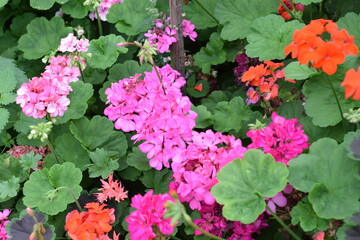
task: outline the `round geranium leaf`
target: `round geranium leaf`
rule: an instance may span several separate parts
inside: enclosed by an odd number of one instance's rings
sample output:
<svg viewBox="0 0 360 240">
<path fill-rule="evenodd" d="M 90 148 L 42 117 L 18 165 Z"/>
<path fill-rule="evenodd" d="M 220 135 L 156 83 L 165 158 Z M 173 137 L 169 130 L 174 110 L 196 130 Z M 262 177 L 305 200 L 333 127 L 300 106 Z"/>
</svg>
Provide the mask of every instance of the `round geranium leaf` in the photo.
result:
<svg viewBox="0 0 360 240">
<path fill-rule="evenodd" d="M 233 221 L 240 221 L 245 224 L 253 223 L 264 210 L 266 205 L 264 197 L 273 197 L 284 188 L 287 182 L 288 170 L 286 166 L 283 163 L 275 162 L 274 158 L 269 154 L 265 154 L 261 151 L 256 149 L 251 149 L 244 154 L 243 160 L 240 159 L 236 159 L 222 168 L 217 175 L 219 183 L 214 186 L 211 191 L 217 202 L 224 205 L 223 210 L 224 217 Z"/>
<path fill-rule="evenodd" d="M 26 206 L 32 207 L 38 207 L 40 211 L 50 215 L 55 215 L 65 210 L 68 204 L 75 201 L 68 190 L 63 188 L 58 190 L 57 192 L 54 192 L 55 189 L 62 187 L 68 188 L 74 193 L 75 197 L 79 197 L 80 193 L 82 190 L 80 184 L 82 177 L 81 169 L 75 168 L 75 165 L 72 163 L 67 162 L 61 165 L 55 164 L 49 169 L 38 170 L 32 173 L 28 181 L 24 185 L 23 191 L 24 195 L 23 201 Z M 49 193 L 53 192 L 53 197 L 49 199 Z"/>
<path fill-rule="evenodd" d="M 345 149 L 334 140 L 329 138 L 322 138 L 312 144 L 308 154 L 302 154 L 293 159 L 289 163 L 289 182 L 297 189 L 304 192 L 309 192 L 309 200 L 312 205 L 314 210 L 319 217 L 326 219 L 344 219 L 353 215 L 359 209 L 360 183 L 356 176 L 359 167 L 356 165 L 359 163 L 348 158 Z"/>
</svg>

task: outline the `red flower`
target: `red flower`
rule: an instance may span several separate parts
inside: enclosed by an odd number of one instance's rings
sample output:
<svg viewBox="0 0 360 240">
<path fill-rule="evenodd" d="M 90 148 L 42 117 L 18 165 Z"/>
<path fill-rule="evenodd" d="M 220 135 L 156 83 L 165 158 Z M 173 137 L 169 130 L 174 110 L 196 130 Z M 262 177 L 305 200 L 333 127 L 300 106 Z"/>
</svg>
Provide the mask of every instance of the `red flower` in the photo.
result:
<svg viewBox="0 0 360 240">
<path fill-rule="evenodd" d="M 360 100 L 360 66 L 356 72 L 354 69 L 350 69 L 346 74 L 344 80 L 341 85 L 345 87 L 345 97 L 346 99 L 352 96 L 352 99 L 356 100 Z"/>
</svg>

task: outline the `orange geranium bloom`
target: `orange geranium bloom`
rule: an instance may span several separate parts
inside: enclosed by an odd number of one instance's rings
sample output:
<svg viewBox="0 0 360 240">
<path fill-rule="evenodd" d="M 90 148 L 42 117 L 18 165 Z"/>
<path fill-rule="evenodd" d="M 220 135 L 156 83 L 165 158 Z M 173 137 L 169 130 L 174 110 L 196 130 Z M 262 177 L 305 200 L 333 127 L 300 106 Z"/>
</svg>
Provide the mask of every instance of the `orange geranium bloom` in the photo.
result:
<svg viewBox="0 0 360 240">
<path fill-rule="evenodd" d="M 264 79 L 264 75 L 266 75 L 267 71 L 266 66 L 265 68 L 264 64 L 261 64 L 254 67 L 252 66 L 244 73 L 241 80 L 244 82 L 246 82 L 246 85 L 258 86 L 261 85 Z"/>
<path fill-rule="evenodd" d="M 346 29 L 341 29 L 341 30 L 332 34 L 332 40 L 337 42 L 343 46 L 343 50 L 345 55 L 352 55 L 356 56 L 358 53 L 358 49 L 357 45 L 354 44 L 354 36 L 349 36 L 348 31 L 347 33 Z"/>
<path fill-rule="evenodd" d="M 316 49 L 316 54 L 313 65 L 316 69 L 321 67 L 323 71 L 329 75 L 331 75 L 335 73 L 337 69 L 337 65 L 345 62 L 345 56 L 341 48 L 337 43 L 333 42 L 325 42 L 325 43 Z"/>
<path fill-rule="evenodd" d="M 357 71 L 356 71 L 353 69 L 348 70 L 346 73 L 344 80 L 341 85 L 341 86 L 345 87 L 345 97 L 346 99 L 352 96 L 352 99 L 356 100 L 360 100 L 360 68 L 359 66 Z"/>
<path fill-rule="evenodd" d="M 110 209 L 104 208 L 106 204 L 93 203 L 89 203 L 84 206 L 89 210 L 87 212 L 83 212 L 79 213 L 77 210 L 73 210 L 73 211 L 67 214 L 66 219 L 65 229 L 68 233 L 69 237 L 74 240 L 92 240 L 103 239 L 105 233 L 108 233 L 112 228 L 111 224 L 115 221 L 114 209 Z"/>
<path fill-rule="evenodd" d="M 113 174 L 110 174 L 108 178 L 108 182 L 105 181 L 101 179 L 99 180 L 102 182 L 102 186 L 103 187 L 98 190 L 102 192 L 100 193 L 95 193 L 99 202 L 103 202 L 109 199 L 114 198 L 115 198 L 115 201 L 119 202 L 127 198 L 127 195 L 128 191 L 124 191 L 124 189 L 121 184 L 117 180 L 113 181 Z"/>
</svg>

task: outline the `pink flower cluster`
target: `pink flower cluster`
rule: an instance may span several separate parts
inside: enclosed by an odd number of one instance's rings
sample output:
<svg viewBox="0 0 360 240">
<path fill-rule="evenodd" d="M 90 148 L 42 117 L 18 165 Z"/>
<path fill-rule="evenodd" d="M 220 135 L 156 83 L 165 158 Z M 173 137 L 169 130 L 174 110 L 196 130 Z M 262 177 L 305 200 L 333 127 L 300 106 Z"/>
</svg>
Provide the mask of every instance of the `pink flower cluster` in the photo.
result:
<svg viewBox="0 0 360 240">
<path fill-rule="evenodd" d="M 169 48 L 171 44 L 177 41 L 175 37 L 177 31 L 169 26 L 169 19 L 171 18 L 166 18 L 166 16 L 165 15 L 163 19 L 156 19 L 155 22 L 155 27 L 143 35 L 149 38 L 148 39 L 148 40 L 151 45 L 156 45 L 159 52 L 162 53 L 169 51 Z M 182 23 L 183 32 L 183 36 L 185 37 L 189 37 L 193 42 L 197 36 L 197 34 L 194 30 L 196 25 L 192 24 L 189 20 L 184 19 Z"/>
<path fill-rule="evenodd" d="M 253 240 L 251 235 L 254 233 L 260 233 L 260 229 L 264 228 L 268 226 L 263 219 L 263 215 L 260 215 L 258 219 L 253 223 L 245 225 L 238 221 L 234 222 L 226 219 L 222 216 L 222 206 L 216 203 L 211 205 L 204 205 L 200 211 L 201 219 L 194 220 L 194 223 L 204 230 L 222 238 L 227 237 L 228 240 Z M 200 235 L 202 234 L 199 230 L 195 230 L 195 235 Z"/>
<path fill-rule="evenodd" d="M 54 57 L 54 56 L 49 60 L 50 64 L 46 68 L 45 72 L 41 73 L 41 77 L 34 77 L 27 83 L 23 83 L 17 91 L 16 103 L 22 107 L 22 110 L 26 116 L 31 116 L 35 118 L 42 118 L 46 116 L 46 114 L 50 114 L 51 117 L 62 116 L 67 109 L 71 101 L 66 97 L 72 90 L 68 82 L 78 81 L 78 77 L 80 77 L 80 71 L 78 67 L 71 66 L 71 59 L 66 56 L 60 56 Z"/>
<path fill-rule="evenodd" d="M 170 224 L 172 218 L 164 219 L 163 218 L 166 209 L 164 206 L 167 201 L 175 201 L 167 194 L 163 194 L 153 195 L 153 190 L 149 190 L 143 197 L 139 194 L 132 197 L 131 202 L 131 207 L 135 208 L 136 210 L 130 213 L 129 217 L 125 219 L 128 224 L 129 222 L 128 228 L 130 235 L 130 240 L 147 240 L 156 238 L 157 236 L 155 232 L 160 232 L 165 235 L 171 234 L 175 230 Z"/>
<path fill-rule="evenodd" d="M 78 39 L 73 33 L 69 33 L 67 37 L 61 39 L 61 42 L 58 48 L 58 51 L 63 52 L 76 52 L 74 51 L 81 52 L 85 52 L 87 51 L 90 44 L 88 39 L 83 39 L 85 38 Z"/>
<path fill-rule="evenodd" d="M 144 80 L 140 78 L 140 74 L 121 80 L 117 83 L 112 83 L 111 87 L 105 91 L 110 106 L 105 109 L 104 113 L 110 120 L 115 121 L 115 128 L 120 129 L 126 132 L 133 131 L 137 132 L 132 138 L 133 140 L 140 141 L 144 140 L 139 147 L 142 152 L 147 153 L 147 156 L 150 161 L 150 166 L 158 170 L 162 169 L 163 165 L 168 168 L 170 167 L 169 160 L 184 151 L 186 147 L 186 142 L 192 140 L 192 129 L 195 125 L 196 113 L 190 110 L 191 103 L 188 97 L 183 97 L 180 89 L 185 83 L 184 78 L 176 71 L 171 68 L 169 64 L 161 68 L 152 69 L 152 72 L 145 72 Z M 158 71 L 161 81 L 157 76 Z"/>
<path fill-rule="evenodd" d="M 102 21 L 107 21 L 106 15 L 108 14 L 110 7 L 114 4 L 118 3 L 122 3 L 124 1 L 122 0 L 102 0 L 97 8 L 99 16 Z M 93 19 L 97 19 L 97 15 L 96 15 L 95 11 L 94 11 L 89 14 L 89 18 L 93 21 L 95 20 Z"/>
<path fill-rule="evenodd" d="M 273 122 L 266 127 L 262 129 L 254 130 L 250 130 L 246 135 L 251 138 L 252 142 L 247 148 L 256 148 L 254 149 L 262 148 L 265 153 L 270 153 L 274 157 L 277 162 L 281 162 L 286 164 L 293 158 L 297 156 L 302 153 L 303 149 L 307 149 L 309 147 L 308 138 L 304 133 L 304 129 L 301 129 L 302 125 L 299 125 L 298 119 L 290 119 L 288 120 L 282 117 L 277 115 L 274 111 L 272 114 L 272 120 Z"/>
<path fill-rule="evenodd" d="M 11 155 L 15 158 L 18 158 L 25 154 L 26 154 L 32 151 L 36 154 L 40 154 L 43 158 L 50 152 L 50 150 L 47 146 L 45 147 L 39 146 L 41 147 L 26 146 L 22 146 L 12 145 L 14 146 L 5 153 L 7 153 Z"/>
<path fill-rule="evenodd" d="M 293 190 L 293 189 L 292 185 L 288 184 L 287 185 L 284 190 L 276 194 L 274 197 L 270 198 L 265 198 L 265 199 L 267 202 L 268 207 L 275 213 L 276 213 L 276 206 L 283 207 L 285 207 L 287 204 L 287 199 L 283 194 L 283 193 L 290 194 Z M 271 212 L 269 210 L 265 209 L 266 213 L 270 214 L 271 216 Z"/>
<path fill-rule="evenodd" d="M 113 178 L 113 174 L 110 174 L 108 178 L 108 182 L 105 181 L 101 179 L 100 180 L 102 184 L 102 188 L 98 189 L 98 190 L 102 192 L 98 193 L 93 193 L 97 196 L 97 200 L 102 203 L 107 200 L 115 197 L 115 201 L 119 202 L 127 198 L 128 197 L 127 195 L 128 191 L 124 191 L 124 189 L 122 186 L 121 182 L 119 183 L 116 179 L 114 182 Z"/>
<path fill-rule="evenodd" d="M 12 237 L 8 235 L 6 231 L 6 225 L 11 221 L 7 220 L 9 215 L 11 211 L 7 209 L 6 209 L 1 212 L 0 210 L 0 240 L 4 240 L 9 239 Z"/>
<path fill-rule="evenodd" d="M 231 161 L 236 158 L 241 158 L 247 149 L 242 146 L 241 140 L 237 139 L 233 136 L 226 136 L 218 132 L 215 133 L 210 130 L 200 133 L 193 131 L 192 141 L 188 143 L 187 148 L 183 150 L 181 154 L 176 156 L 173 160 L 172 167 L 174 180 L 169 187 L 177 192 L 181 201 L 184 201 L 189 203 L 191 209 L 201 209 L 203 204 L 212 205 L 215 203 L 215 199 L 210 192 L 211 188 L 217 183 L 216 174 L 222 167 Z M 219 144 L 223 147 L 218 147 Z"/>
</svg>

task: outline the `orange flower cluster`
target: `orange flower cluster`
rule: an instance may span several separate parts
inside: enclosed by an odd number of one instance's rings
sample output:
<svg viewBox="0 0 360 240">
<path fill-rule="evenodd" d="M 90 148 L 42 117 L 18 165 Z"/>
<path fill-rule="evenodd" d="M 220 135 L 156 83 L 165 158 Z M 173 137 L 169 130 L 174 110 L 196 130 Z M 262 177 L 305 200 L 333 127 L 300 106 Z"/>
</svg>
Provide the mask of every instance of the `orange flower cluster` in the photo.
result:
<svg viewBox="0 0 360 240">
<path fill-rule="evenodd" d="M 112 228 L 111 224 L 115 222 L 114 209 L 103 208 L 107 205 L 93 202 L 91 203 L 87 203 L 84 207 L 88 209 L 88 211 L 79 213 L 77 210 L 73 210 L 73 211 L 67 214 L 66 219 L 65 229 L 68 233 L 69 237 L 74 240 L 107 240 L 111 239 L 104 233 L 108 233 Z"/>
<path fill-rule="evenodd" d="M 329 75 L 331 75 L 335 73 L 337 69 L 337 65 L 344 63 L 346 56 L 351 54 L 356 56 L 358 53 L 358 48 L 354 43 L 354 37 L 349 35 L 345 29 L 338 30 L 337 24 L 330 20 L 319 19 L 312 21 L 306 26 L 300 30 L 295 30 L 293 37 L 293 42 L 286 46 L 284 50 L 286 55 L 292 53 L 292 58 L 298 58 L 300 64 L 307 64 L 311 61 L 312 66 L 316 68 L 320 68 Z M 330 35 L 330 40 L 326 41 L 321 37 L 328 34 Z"/>
<path fill-rule="evenodd" d="M 265 61 L 264 63 L 256 66 L 251 66 L 243 75 L 241 81 L 246 83 L 247 87 L 249 85 L 251 86 L 247 92 L 248 99 L 246 103 L 256 103 L 262 96 L 265 101 L 271 100 L 278 96 L 279 85 L 275 82 L 281 78 L 285 78 L 284 74 L 283 69 L 277 69 L 285 65 L 282 63 L 275 63 L 271 61 Z M 291 82 L 295 82 L 294 80 L 284 79 Z M 256 89 L 252 88 L 256 86 Z"/>
<path fill-rule="evenodd" d="M 346 74 L 344 80 L 341 85 L 345 87 L 345 97 L 346 99 L 350 97 L 351 95 L 353 100 L 360 100 L 360 68 L 359 66 L 356 72 L 355 69 L 350 69 Z"/>
</svg>

